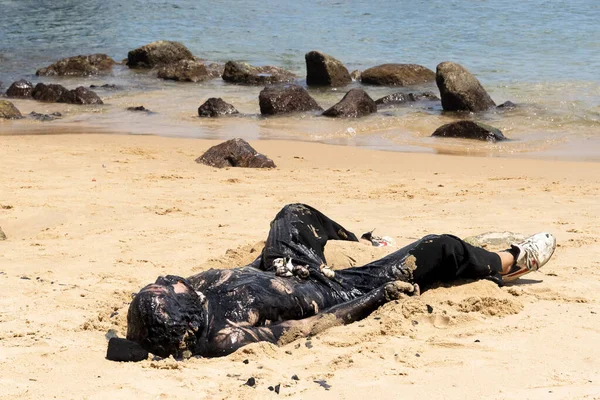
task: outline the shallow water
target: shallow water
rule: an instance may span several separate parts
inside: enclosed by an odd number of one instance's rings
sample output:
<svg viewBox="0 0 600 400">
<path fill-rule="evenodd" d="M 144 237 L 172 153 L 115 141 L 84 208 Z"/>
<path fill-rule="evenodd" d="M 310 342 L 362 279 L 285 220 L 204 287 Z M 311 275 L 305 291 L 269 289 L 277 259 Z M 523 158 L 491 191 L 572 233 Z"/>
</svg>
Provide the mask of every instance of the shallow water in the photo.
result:
<svg viewBox="0 0 600 400">
<path fill-rule="evenodd" d="M 499 128 L 513 141 L 496 144 L 434 139 L 428 136 L 440 125 L 457 117 L 442 113 L 439 104 L 431 103 L 385 110 L 361 120 L 333 120 L 313 115 L 260 118 L 257 97 L 262 88 L 228 85 L 219 80 L 196 84 L 165 82 L 150 74 L 132 72 L 118 65 L 111 77 L 40 79 L 45 82 L 58 82 L 70 88 L 80 85 L 115 83 L 121 90 L 96 90 L 107 104 L 100 107 L 51 105 L 29 101 L 15 102 L 22 111 L 60 111 L 66 116 L 60 121 L 42 123 L 26 120 L 0 123 L 0 133 L 14 133 L 69 130 L 86 130 L 216 138 L 281 139 L 309 140 L 394 150 L 473 154 L 542 156 L 555 158 L 600 159 L 600 82 L 596 76 L 600 66 L 600 2 L 592 0 L 559 1 L 527 0 L 511 4 L 497 0 L 451 1 L 317 1 L 293 2 L 288 0 L 255 2 L 157 1 L 12 1 L 0 0 L 0 78 L 5 88 L 13 81 L 24 77 L 36 83 L 35 70 L 65 56 L 103 52 L 120 61 L 130 50 L 157 39 L 181 40 L 196 56 L 213 61 L 244 60 L 254 64 L 278 65 L 296 72 L 302 85 L 304 77 L 304 53 L 318 48 L 342 60 L 351 71 L 387 62 L 416 62 L 432 69 L 443 60 L 457 61 L 474 72 L 498 104 L 508 99 L 520 105 L 516 110 L 471 116 Z M 195 109 L 209 97 L 220 97 L 236 106 L 245 116 L 214 120 L 198 119 Z M 324 109 L 336 103 L 350 87 L 361 86 L 355 82 L 347 88 L 309 90 Z M 399 90 L 364 86 L 374 99 Z M 134 114 L 123 109 L 142 104 L 158 114 Z M 402 89 L 438 91 L 434 85 Z"/>
</svg>

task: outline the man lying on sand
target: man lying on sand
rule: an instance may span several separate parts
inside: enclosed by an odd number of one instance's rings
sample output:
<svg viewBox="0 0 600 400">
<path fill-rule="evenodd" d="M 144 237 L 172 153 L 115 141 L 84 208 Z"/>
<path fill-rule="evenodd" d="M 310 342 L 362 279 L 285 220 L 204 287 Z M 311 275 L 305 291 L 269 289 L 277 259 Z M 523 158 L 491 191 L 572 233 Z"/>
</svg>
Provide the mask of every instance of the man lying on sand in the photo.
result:
<svg viewBox="0 0 600 400">
<path fill-rule="evenodd" d="M 185 279 L 177 276 L 159 277 L 156 282 L 145 287 L 134 297 L 129 309 L 127 339 L 137 343 L 146 350 L 161 357 L 218 356 L 226 355 L 247 344 L 262 341 L 283 344 L 318 332 L 330 326 L 346 324 L 362 319 L 385 303 L 406 296 L 417 295 L 435 282 L 451 282 L 458 279 L 491 279 L 500 284 L 514 280 L 543 266 L 554 252 L 556 241 L 550 233 L 539 233 L 504 251 L 492 252 L 470 245 L 453 235 L 429 235 L 383 258 L 363 266 L 334 271 L 327 267 L 323 251 L 328 240 L 359 241 L 355 235 L 313 208 L 300 204 L 284 206 L 274 219 L 262 254 L 248 266 L 226 270 L 210 270 Z"/>
</svg>

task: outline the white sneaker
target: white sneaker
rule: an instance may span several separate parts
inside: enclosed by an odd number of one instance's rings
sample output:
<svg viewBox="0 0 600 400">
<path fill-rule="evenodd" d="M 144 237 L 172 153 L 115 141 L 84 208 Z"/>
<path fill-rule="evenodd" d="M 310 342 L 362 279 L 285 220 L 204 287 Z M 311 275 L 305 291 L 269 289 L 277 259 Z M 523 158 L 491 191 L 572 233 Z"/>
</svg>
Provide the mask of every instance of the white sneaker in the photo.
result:
<svg viewBox="0 0 600 400">
<path fill-rule="evenodd" d="M 553 254 L 556 247 L 556 239 L 551 233 L 538 233 L 526 239 L 522 242 L 517 244 L 512 244 L 512 249 L 518 249 L 519 253 L 517 257 L 514 265 L 509 273 L 501 277 L 504 282 L 510 282 L 515 280 L 532 271 L 536 271 L 548 262 Z"/>
</svg>

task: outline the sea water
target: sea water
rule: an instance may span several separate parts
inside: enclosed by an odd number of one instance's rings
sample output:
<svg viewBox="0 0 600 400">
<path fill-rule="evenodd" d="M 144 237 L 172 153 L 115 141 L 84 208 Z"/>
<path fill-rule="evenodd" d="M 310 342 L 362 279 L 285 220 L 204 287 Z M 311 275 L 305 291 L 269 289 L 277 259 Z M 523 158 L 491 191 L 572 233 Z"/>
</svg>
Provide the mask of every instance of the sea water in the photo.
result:
<svg viewBox="0 0 600 400">
<path fill-rule="evenodd" d="M 24 78 L 34 82 L 59 83 L 71 89 L 80 85 L 117 84 L 118 90 L 97 89 L 106 106 L 92 107 L 40 103 L 33 101 L 14 102 L 23 111 L 60 111 L 65 115 L 60 121 L 42 123 L 25 120 L 0 123 L 0 133 L 36 133 L 66 131 L 97 131 L 211 138 L 283 139 L 304 140 L 396 150 L 473 154 L 537 156 L 600 160 L 600 2 L 596 0 L 524 0 L 517 2 L 482 0 L 343 1 L 337 0 L 191 1 L 40 0 L 0 1 L 0 79 L 3 92 L 13 80 Z M 157 79 L 154 72 L 140 73 L 119 65 L 110 76 L 86 78 L 59 78 L 35 77 L 35 71 L 61 58 L 80 54 L 105 53 L 121 62 L 130 50 L 159 39 L 182 41 L 199 58 L 221 63 L 231 60 L 246 61 L 255 65 L 277 65 L 298 74 L 298 84 L 305 84 L 305 52 L 318 49 L 339 59 L 351 70 L 361 70 L 383 63 L 418 63 L 433 70 L 441 61 L 456 61 L 474 73 L 498 104 L 507 100 L 518 104 L 517 109 L 466 116 L 499 127 L 511 141 L 495 144 L 429 137 L 438 126 L 457 119 L 456 115 L 443 113 L 439 105 L 391 108 L 362 119 L 330 119 L 311 114 L 261 119 L 258 104 L 259 87 L 228 85 L 219 79 L 200 83 L 176 83 Z M 368 87 L 355 82 L 345 88 L 310 89 L 310 93 L 324 109 L 336 103 L 352 87 L 363 87 L 374 99 L 398 91 L 437 90 L 435 83 L 409 88 Z M 220 97 L 235 106 L 244 116 L 212 120 L 198 119 L 196 109 L 209 97 Z M 135 114 L 124 109 L 142 104 L 157 114 Z"/>
</svg>

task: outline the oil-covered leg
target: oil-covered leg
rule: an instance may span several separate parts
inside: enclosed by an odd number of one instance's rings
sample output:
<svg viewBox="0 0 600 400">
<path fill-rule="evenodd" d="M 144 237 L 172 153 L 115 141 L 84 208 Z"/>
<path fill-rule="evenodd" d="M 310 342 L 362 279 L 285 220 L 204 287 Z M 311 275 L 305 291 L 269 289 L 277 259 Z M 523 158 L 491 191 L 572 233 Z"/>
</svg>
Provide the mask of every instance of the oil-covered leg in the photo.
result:
<svg viewBox="0 0 600 400">
<path fill-rule="evenodd" d="M 293 273 L 294 266 L 306 266 L 311 269 L 318 268 L 326 263 L 323 251 L 328 240 L 341 240 L 358 241 L 357 237 L 352 233 L 314 208 L 303 204 L 291 204 L 286 206 L 280 211 L 272 222 L 270 231 L 261 256 L 260 268 L 264 270 L 280 270 L 280 275 L 284 275 L 288 272 Z M 299 269 L 298 273 L 305 273 Z"/>
<path fill-rule="evenodd" d="M 345 286 L 354 287 L 365 293 L 387 282 L 394 280 L 401 280 L 419 284 L 423 289 L 435 282 L 448 282 L 461 278 L 467 279 L 498 278 L 502 269 L 502 262 L 499 255 L 471 245 L 452 235 L 428 235 L 381 259 L 372 262 L 362 267 L 351 268 L 335 272 L 336 276 Z"/>
</svg>

